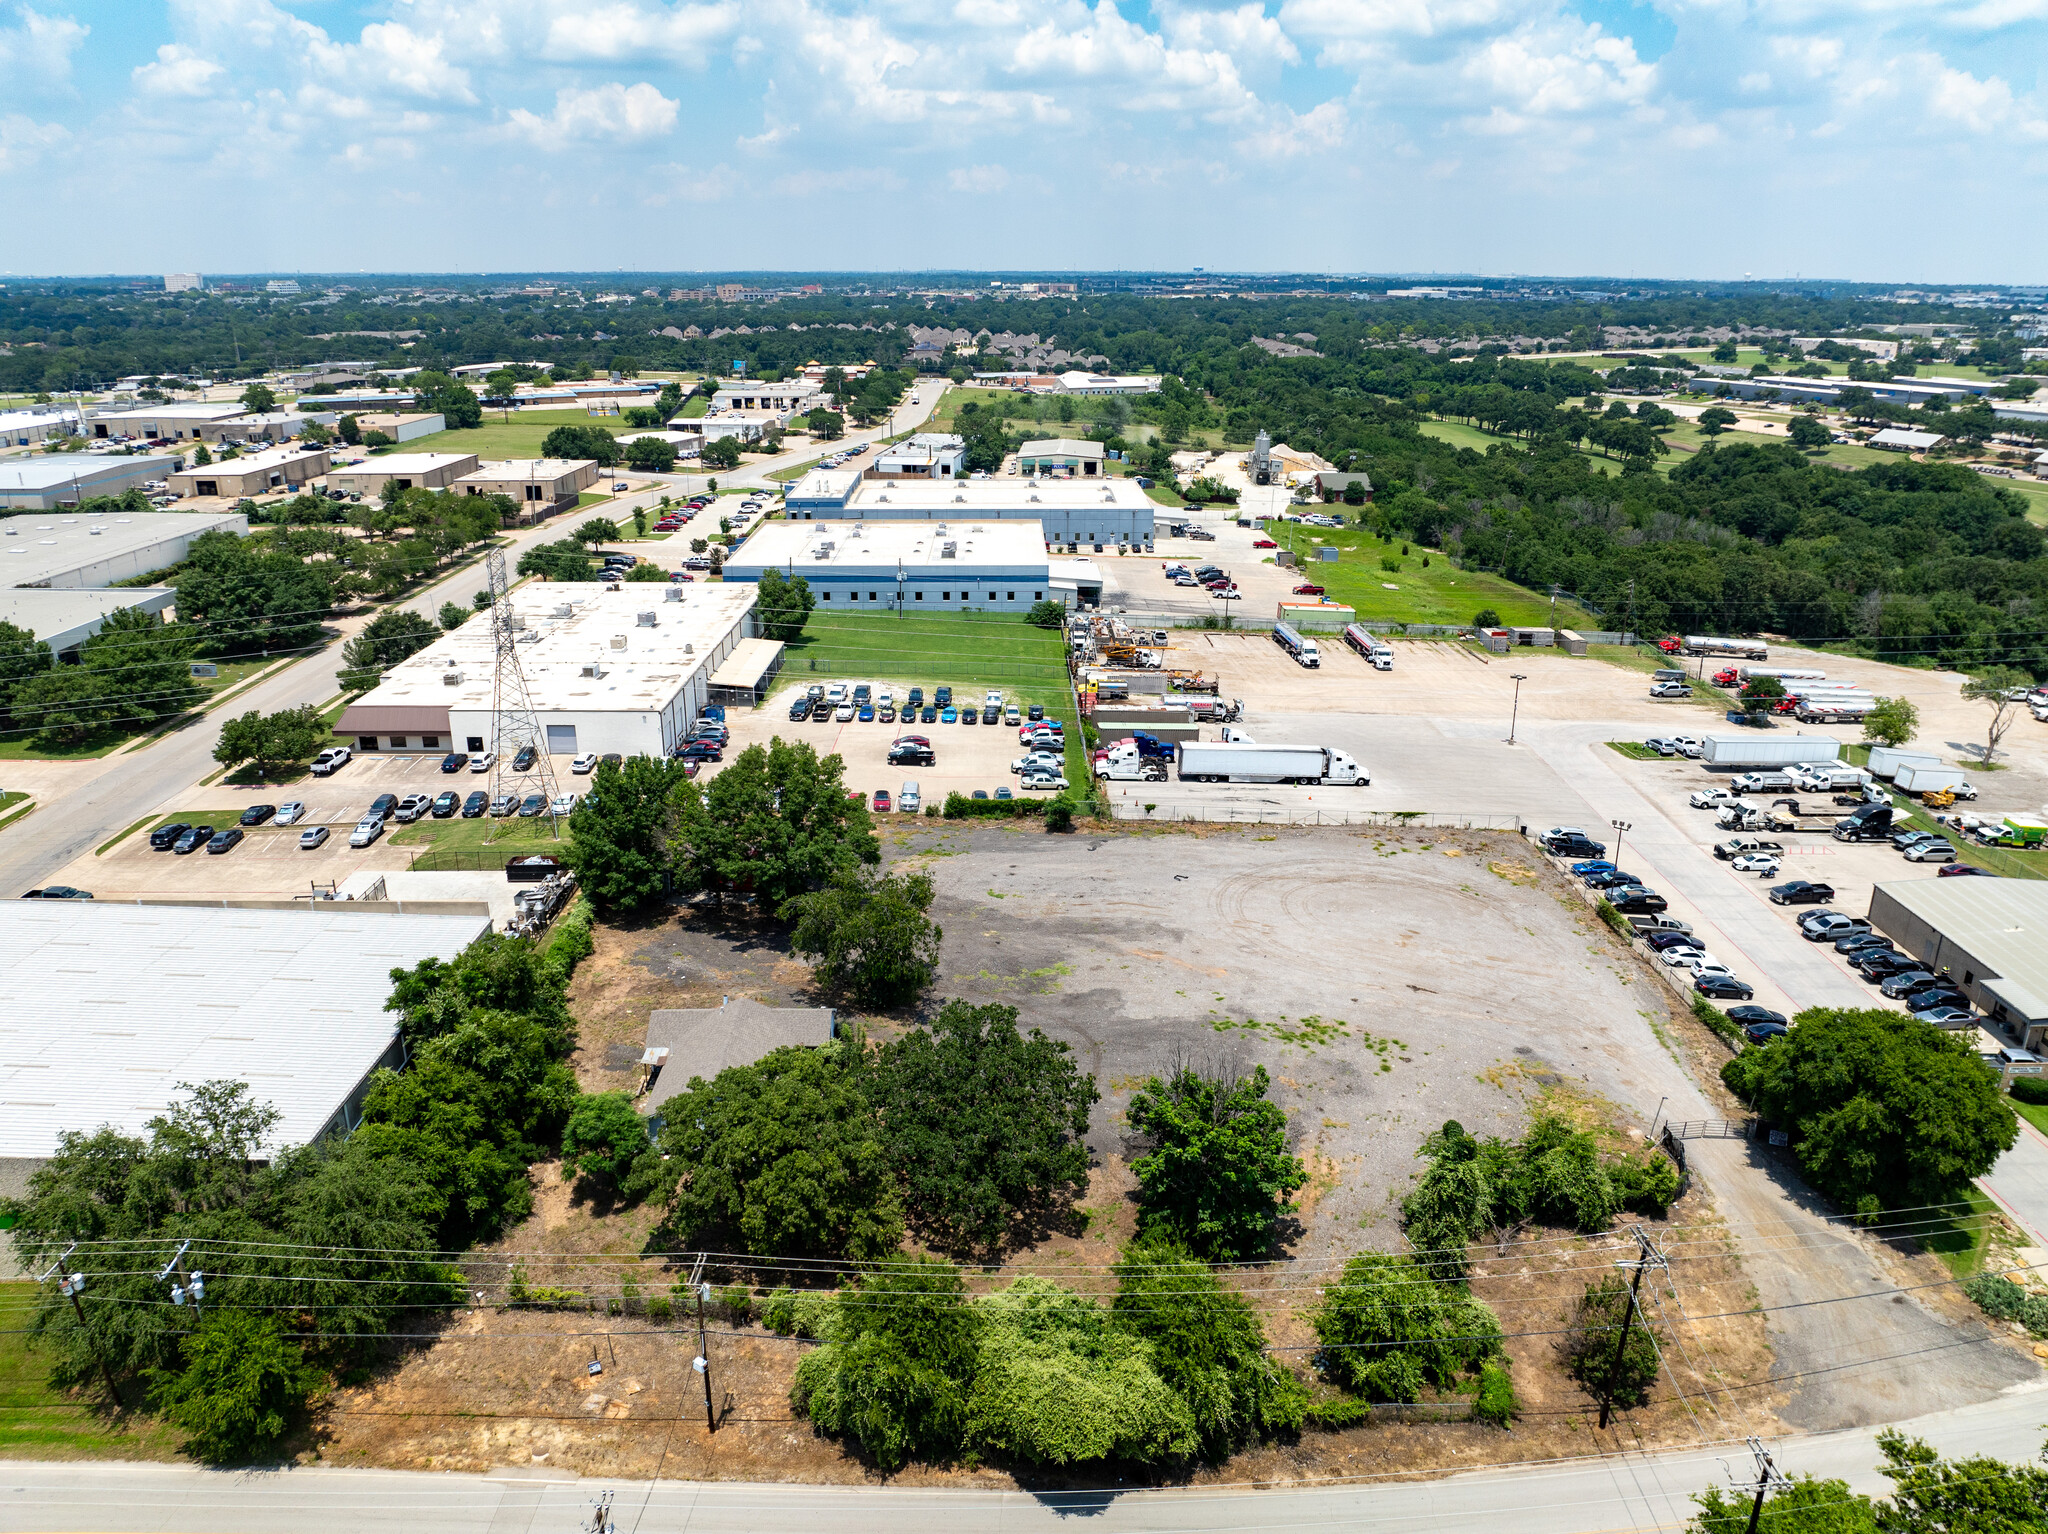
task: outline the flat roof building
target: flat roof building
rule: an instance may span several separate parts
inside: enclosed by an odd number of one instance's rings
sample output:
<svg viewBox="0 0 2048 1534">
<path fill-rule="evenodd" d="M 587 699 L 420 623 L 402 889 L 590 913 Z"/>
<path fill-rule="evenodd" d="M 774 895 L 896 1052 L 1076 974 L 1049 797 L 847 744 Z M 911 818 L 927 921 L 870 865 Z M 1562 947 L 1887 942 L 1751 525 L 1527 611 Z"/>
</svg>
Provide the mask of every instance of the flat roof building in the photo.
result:
<svg viewBox="0 0 2048 1534">
<path fill-rule="evenodd" d="M 899 443 L 879 449 L 873 468 L 866 473 L 869 478 L 956 478 L 965 475 L 965 440 L 959 434 L 917 433 Z"/>
<path fill-rule="evenodd" d="M 560 510 L 575 508 L 582 492 L 598 480 L 598 466 L 595 460 L 538 460 L 487 461 L 454 483 L 456 492 L 471 495 L 505 495 L 518 504 L 515 520 L 527 524 Z"/>
<path fill-rule="evenodd" d="M 0 446 L 24 447 L 37 445 L 52 438 L 79 434 L 78 416 L 76 411 L 52 405 L 0 412 Z"/>
<path fill-rule="evenodd" d="M 247 516 L 234 512 L 198 513 L 139 513 L 131 515 L 91 516 L 66 512 L 48 516 L 16 516 L 0 520 L 0 587 L 95 588 L 170 567 L 185 558 L 193 541 L 207 532 L 222 531 L 247 536 Z"/>
<path fill-rule="evenodd" d="M 266 1150 L 274 1150 L 352 1128 L 372 1072 L 401 1060 L 394 1015 L 384 1010 L 394 968 L 453 957 L 489 927 L 487 916 L 369 914 L 336 902 L 272 910 L 173 905 L 0 900 L 0 991 L 35 1003 L 0 1008 L 0 1184 L 15 1192 L 67 1131 L 88 1133 L 104 1125 L 137 1136 L 180 1095 L 179 1082 L 246 1081 L 253 1099 L 273 1105 L 281 1116 Z"/>
<path fill-rule="evenodd" d="M 708 1081 L 728 1067 L 754 1064 L 774 1049 L 799 1046 L 819 1047 L 832 1041 L 836 1015 L 831 1008 L 776 1008 L 742 995 L 717 1008 L 655 1010 L 650 1013 L 644 1041 L 652 1083 L 639 1108 L 651 1114 L 698 1077 Z"/>
<path fill-rule="evenodd" d="M 1866 445 L 1872 448 L 1912 452 L 1918 452 L 1933 448 L 1944 439 L 1940 433 L 1918 431 L 1896 428 L 1885 428 L 1873 434 Z"/>
<path fill-rule="evenodd" d="M 1040 523 L 1045 538 L 1054 543 L 1090 544 L 1096 553 L 1115 545 L 1150 545 L 1154 536 L 1155 504 L 1140 486 L 1127 479 L 1064 479 L 1009 477 L 987 480 L 865 480 L 855 471 L 814 470 L 794 485 L 785 496 L 785 515 L 792 520 L 876 521 L 963 521 L 1014 520 Z"/>
<path fill-rule="evenodd" d="M 357 424 L 361 434 L 377 431 L 391 437 L 394 443 L 402 444 L 447 430 L 445 416 L 437 412 L 371 412 L 357 414 Z"/>
<path fill-rule="evenodd" d="M 706 442 L 728 437 L 737 437 L 742 441 L 757 440 L 771 430 L 778 430 L 788 425 L 791 417 L 782 413 L 753 411 L 728 411 L 695 419 L 690 424 Z"/>
<path fill-rule="evenodd" d="M 369 497 L 381 495 L 388 482 L 396 481 L 400 489 L 447 489 L 480 467 L 476 454 L 417 453 L 384 455 L 329 471 L 328 488 Z"/>
<path fill-rule="evenodd" d="M 951 610 L 1024 612 L 1049 595 L 1048 560 L 1043 532 L 1037 522 L 961 518 L 943 521 L 771 521 L 762 523 L 724 562 L 724 580 L 758 582 L 767 568 L 806 578 L 821 608 L 911 612 Z"/>
<path fill-rule="evenodd" d="M 181 496 L 242 498 L 297 488 L 330 472 L 330 457 L 325 447 L 281 446 L 172 473 L 169 482 L 172 493 Z"/>
<path fill-rule="evenodd" d="M 762 638 L 749 638 L 740 641 L 731 654 L 708 679 L 708 702 L 721 705 L 754 706 L 763 701 L 785 659 L 784 642 Z"/>
<path fill-rule="evenodd" d="M 330 425 L 338 418 L 332 414 L 316 415 L 278 411 L 262 414 L 247 414 L 201 425 L 198 434 L 201 440 L 210 444 L 276 444 L 298 435 L 310 421 Z"/>
<path fill-rule="evenodd" d="M 514 590 L 508 600 L 522 626 L 518 648 L 522 671 L 551 756 L 572 756 L 590 751 L 662 756 L 679 744 L 707 701 L 710 676 L 754 630 L 755 587 L 730 583 L 670 586 L 627 584 L 615 592 L 593 582 L 535 582 Z M 494 748 L 494 649 L 490 616 L 478 615 L 387 672 L 379 685 L 343 711 L 335 735 L 358 752 L 486 750 Z"/>
<path fill-rule="evenodd" d="M 1058 375 L 1060 392 L 1072 395 L 1125 395 L 1157 392 L 1162 386 L 1162 377 L 1155 375 L 1109 375 L 1071 369 Z"/>
<path fill-rule="evenodd" d="M 800 378 L 777 383 L 739 380 L 719 384 L 710 403 L 711 411 L 738 410 L 772 412 L 785 416 L 807 411 L 825 403 L 822 384 L 808 379 Z"/>
<path fill-rule="evenodd" d="M 89 417 L 90 435 L 96 438 L 137 438 L 149 440 L 169 440 L 198 439 L 203 426 L 250 413 L 244 405 L 230 402 L 162 403 L 117 411 L 95 412 Z"/>
<path fill-rule="evenodd" d="M 47 509 L 77 505 L 83 500 L 118 495 L 169 474 L 176 467 L 176 459 L 159 455 L 95 453 L 60 453 L 0 459 L 0 509 Z"/>
<path fill-rule="evenodd" d="M 1017 452 L 1019 472 L 1026 475 L 1065 475 L 1071 477 L 1101 477 L 1107 452 L 1102 443 L 1085 439 L 1040 439 L 1021 443 Z"/>
<path fill-rule="evenodd" d="M 2048 1053 L 2048 882 L 2013 878 L 1929 878 L 1880 883 L 1873 889 L 1869 910 L 1870 923 L 1934 973 L 1953 979 L 1975 1005 L 2019 1047 L 2035 1053 Z"/>
<path fill-rule="evenodd" d="M 177 593 L 172 587 L 75 588 L 38 588 L 0 587 L 0 621 L 30 632 L 36 640 L 48 644 L 57 660 L 74 659 L 76 651 L 116 612 L 129 609 L 160 615 L 174 606 Z"/>
</svg>

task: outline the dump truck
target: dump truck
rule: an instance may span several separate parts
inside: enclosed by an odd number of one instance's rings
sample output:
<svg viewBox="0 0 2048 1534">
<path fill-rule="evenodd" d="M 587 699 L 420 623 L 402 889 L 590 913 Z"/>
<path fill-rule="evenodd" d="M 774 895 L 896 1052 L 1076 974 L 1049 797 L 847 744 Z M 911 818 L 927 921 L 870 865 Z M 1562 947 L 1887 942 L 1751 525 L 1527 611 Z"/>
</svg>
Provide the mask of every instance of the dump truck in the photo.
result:
<svg viewBox="0 0 2048 1534">
<path fill-rule="evenodd" d="M 1185 742 L 1179 748 L 1179 776 L 1182 781 L 1228 782 L 1274 784 L 1370 784 L 1369 772 L 1345 752 L 1323 747 L 1268 744 Z"/>
</svg>

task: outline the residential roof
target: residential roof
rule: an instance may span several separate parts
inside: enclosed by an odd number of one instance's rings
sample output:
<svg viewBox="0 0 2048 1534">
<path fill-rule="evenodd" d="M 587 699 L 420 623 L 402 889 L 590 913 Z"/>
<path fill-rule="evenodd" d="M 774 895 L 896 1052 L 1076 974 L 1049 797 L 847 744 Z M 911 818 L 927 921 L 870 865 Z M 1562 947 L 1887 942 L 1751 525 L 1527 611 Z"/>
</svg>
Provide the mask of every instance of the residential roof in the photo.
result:
<svg viewBox="0 0 2048 1534">
<path fill-rule="evenodd" d="M 280 1110 L 273 1148 L 317 1137 L 390 1045 L 396 1020 L 383 1008 L 391 989 L 390 971 L 433 957 L 449 960 L 488 927 L 485 916 L 369 914 L 326 902 L 288 910 L 85 902 L 0 901 L 0 993 L 35 1001 L 0 1008 L 0 1157 L 47 1158 L 64 1131 L 89 1132 L 104 1124 L 136 1135 L 179 1094 L 179 1084 L 221 1079 L 246 1080 L 254 1098 Z"/>
<path fill-rule="evenodd" d="M 790 1046 L 821 1046 L 831 1041 L 835 1014 L 831 1008 L 774 1008 L 748 997 L 736 997 L 720 1008 L 654 1010 L 650 1015 L 645 1037 L 648 1049 L 666 1048 L 670 1053 L 641 1107 L 655 1113 L 670 1098 L 688 1089 L 691 1078 L 711 1079 L 726 1068 L 755 1063 L 772 1050 Z"/>
<path fill-rule="evenodd" d="M 1047 555 L 1041 523 L 1025 520 L 976 520 L 965 516 L 949 521 L 903 520 L 768 521 L 759 525 L 725 560 L 726 580 L 753 580 L 764 568 L 792 568 L 797 574 L 844 573 L 882 568 L 893 571 L 898 564 L 921 574 L 931 567 L 1045 566 Z"/>
<path fill-rule="evenodd" d="M 2014 1012 L 2036 1020 L 2048 1017 L 2048 882 L 2024 879 L 1954 878 L 1886 882 L 1878 887 L 1889 899 L 1965 951 L 1994 977 L 1981 980 L 1986 990 L 1993 990 Z"/>
<path fill-rule="evenodd" d="M 197 513 L 141 513 L 109 517 L 83 515 L 68 511 L 31 511 L 0 519 L 0 586 L 31 585 L 48 581 L 78 568 L 212 531 L 247 533 L 247 516 L 233 512 Z"/>
</svg>

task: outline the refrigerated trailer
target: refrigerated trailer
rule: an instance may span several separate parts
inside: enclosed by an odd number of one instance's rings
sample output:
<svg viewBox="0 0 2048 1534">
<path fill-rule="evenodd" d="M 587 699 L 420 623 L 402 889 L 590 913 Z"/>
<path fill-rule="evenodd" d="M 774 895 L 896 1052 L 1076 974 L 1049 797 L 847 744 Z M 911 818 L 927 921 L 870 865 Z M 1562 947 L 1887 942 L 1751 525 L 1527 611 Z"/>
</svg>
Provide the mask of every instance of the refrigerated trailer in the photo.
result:
<svg viewBox="0 0 2048 1534">
<path fill-rule="evenodd" d="M 1911 764 L 1937 765 L 1940 759 L 1936 754 L 1893 747 L 1873 746 L 1869 756 L 1869 771 L 1877 777 L 1891 779 L 1900 767 Z"/>
<path fill-rule="evenodd" d="M 1244 743 L 1183 742 L 1179 749 L 1179 776 L 1182 781 L 1369 785 L 1369 772 L 1344 751 L 1318 747 Z"/>
</svg>

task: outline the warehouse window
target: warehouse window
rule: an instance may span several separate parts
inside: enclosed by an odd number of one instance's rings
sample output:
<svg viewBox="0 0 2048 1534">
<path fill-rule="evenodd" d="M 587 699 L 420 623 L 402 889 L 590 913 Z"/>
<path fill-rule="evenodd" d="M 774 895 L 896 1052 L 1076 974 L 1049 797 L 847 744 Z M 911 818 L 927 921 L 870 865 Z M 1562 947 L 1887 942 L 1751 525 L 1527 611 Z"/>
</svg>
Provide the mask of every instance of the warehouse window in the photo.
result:
<svg viewBox="0 0 2048 1534">
<path fill-rule="evenodd" d="M 950 601 L 952 597 L 950 590 L 942 591 L 942 600 Z"/>
<path fill-rule="evenodd" d="M 1034 602 L 1043 600 L 1043 591 L 1033 591 L 1033 598 Z"/>
<path fill-rule="evenodd" d="M 358 751 L 373 752 L 378 749 L 377 738 L 373 735 L 358 737 Z"/>
<path fill-rule="evenodd" d="M 393 736 L 389 738 L 390 746 L 394 749 L 403 749 L 407 747 L 408 737 L 402 736 Z"/>
<path fill-rule="evenodd" d="M 915 593 L 915 601 L 923 601 L 925 595 L 921 590 Z"/>
<path fill-rule="evenodd" d="M 1014 590 L 1007 593 L 1007 600 L 1013 602 L 1017 599 L 1017 594 Z"/>
<path fill-rule="evenodd" d="M 479 753 L 485 750 L 483 737 L 470 736 L 466 741 L 466 749 L 472 753 Z"/>
<path fill-rule="evenodd" d="M 422 747 L 428 749 L 440 749 L 440 737 L 436 735 L 424 735 L 422 739 Z"/>
<path fill-rule="evenodd" d="M 878 593 L 871 590 L 868 594 L 869 599 L 872 603 L 878 599 Z"/>
<path fill-rule="evenodd" d="M 828 602 L 833 599 L 831 590 L 826 590 L 821 593 L 821 599 Z"/>
</svg>

